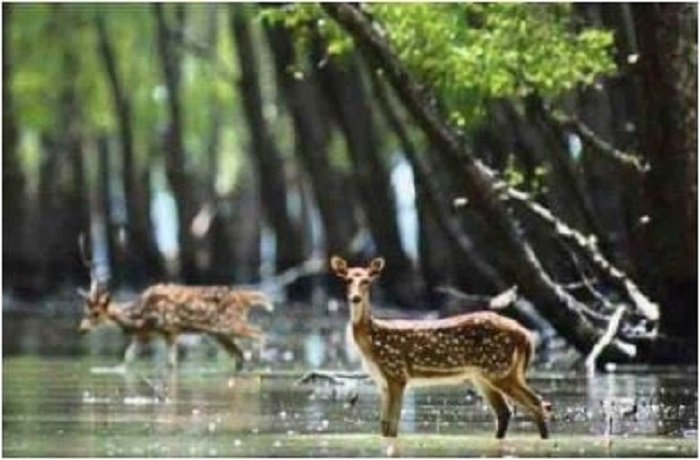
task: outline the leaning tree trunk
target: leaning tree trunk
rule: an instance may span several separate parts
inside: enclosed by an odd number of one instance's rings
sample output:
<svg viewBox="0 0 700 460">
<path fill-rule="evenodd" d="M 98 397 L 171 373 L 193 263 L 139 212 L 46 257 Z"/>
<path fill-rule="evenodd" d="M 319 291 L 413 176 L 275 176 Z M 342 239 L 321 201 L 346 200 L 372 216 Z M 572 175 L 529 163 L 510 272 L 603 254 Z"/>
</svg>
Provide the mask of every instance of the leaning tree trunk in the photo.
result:
<svg viewBox="0 0 700 460">
<path fill-rule="evenodd" d="M 331 59 L 319 70 L 320 78 L 331 108 L 345 137 L 353 168 L 353 179 L 363 205 L 369 229 L 376 246 L 377 253 L 383 256 L 392 269 L 382 277 L 390 295 L 396 301 L 407 306 L 416 306 L 417 282 L 411 262 L 403 251 L 397 219 L 397 210 L 391 187 L 388 168 L 381 157 L 380 142 L 374 123 L 374 116 L 363 80 L 361 69 L 353 55 L 341 64 Z"/>
<path fill-rule="evenodd" d="M 129 241 L 125 255 L 115 244 L 113 257 L 126 266 L 117 268 L 117 272 L 124 273 L 126 280 L 132 284 L 143 282 L 143 276 L 149 279 L 158 277 L 161 273 L 161 263 L 159 254 L 155 244 L 149 218 L 150 214 L 149 202 L 143 202 L 139 188 L 144 186 L 138 182 L 134 153 L 134 142 L 131 103 L 120 75 L 114 48 L 102 16 L 98 15 L 95 21 L 98 34 L 98 50 L 104 66 L 111 91 L 115 115 L 118 125 L 122 156 L 121 184 L 124 194 Z"/>
<path fill-rule="evenodd" d="M 383 70 L 388 80 L 426 135 L 441 151 L 448 166 L 464 173 L 463 189 L 472 204 L 491 225 L 498 240 L 509 252 L 514 263 L 509 264 L 508 276 L 518 283 L 523 292 L 552 324 L 575 348 L 584 353 L 588 353 L 603 336 L 603 331 L 594 326 L 587 317 L 583 315 L 584 306 L 551 279 L 541 266 L 540 262 L 509 211 L 502 202 L 499 191 L 504 186 L 496 181 L 493 172 L 488 169 L 467 150 L 464 142 L 453 128 L 445 123 L 412 76 L 408 74 L 385 40 L 372 25 L 369 19 L 358 8 L 345 4 L 324 4 L 323 7 L 333 19 L 346 29 L 372 62 Z M 602 360 L 627 361 L 634 357 L 634 347 L 614 339 L 604 348 Z"/>
<path fill-rule="evenodd" d="M 18 131 L 15 115 L 12 91 L 13 56 L 10 52 L 10 33 L 12 25 L 12 7 L 8 4 L 2 4 L 3 22 L 2 36 L 3 60 L 2 64 L 3 72 L 2 98 L 3 114 L 3 152 L 2 156 L 3 178 L 3 222 L 3 264 L 5 284 L 9 288 L 15 288 L 23 270 L 23 254 L 22 234 L 25 223 L 24 192 L 25 180 L 20 165 L 17 139 Z"/>
<path fill-rule="evenodd" d="M 267 29 L 270 46 L 273 52 L 277 78 L 292 117 L 296 144 L 295 151 L 304 170 L 308 173 L 324 229 L 326 252 L 330 254 L 346 254 L 349 250 L 355 227 L 353 216 L 353 200 L 342 189 L 338 172 L 332 167 L 328 154 L 328 128 L 323 111 L 317 78 L 313 73 L 298 80 L 290 71 L 294 63 L 293 40 L 289 31 L 280 26 L 274 26 Z"/>
<path fill-rule="evenodd" d="M 262 201 L 265 218 L 275 234 L 277 245 L 276 270 L 281 271 L 297 265 L 303 261 L 303 251 L 301 235 L 291 218 L 287 205 L 287 185 L 285 175 L 285 162 L 273 140 L 263 114 L 263 105 L 259 80 L 259 67 L 247 15 L 243 5 L 229 5 L 231 29 L 237 51 L 239 67 L 241 72 L 239 88 L 249 129 L 251 142 L 250 154 L 252 163 L 256 170 L 259 195 Z"/>
<path fill-rule="evenodd" d="M 694 5 L 681 3 L 634 4 L 633 12 L 640 52 L 639 67 L 642 83 L 642 106 L 644 117 L 642 125 L 642 150 L 651 168 L 645 178 L 645 192 L 650 215 L 647 236 L 647 245 L 655 262 L 646 268 L 655 291 L 665 308 L 662 318 L 662 330 L 669 334 L 697 339 L 697 106 L 697 68 L 694 62 L 696 29 Z"/>
<path fill-rule="evenodd" d="M 180 35 L 184 27 L 185 13 L 183 4 L 174 5 L 175 9 L 175 30 L 171 30 L 167 23 L 163 4 L 155 3 L 153 8 L 157 29 L 157 43 L 162 72 L 167 92 L 167 101 L 170 120 L 165 136 L 164 149 L 168 181 L 176 201 L 178 218 L 179 233 L 178 237 L 180 260 L 180 276 L 186 281 L 195 281 L 197 277 L 194 250 L 194 242 L 190 229 L 191 223 L 196 212 L 193 196 L 192 181 L 187 172 L 184 142 L 184 127 L 180 94 L 181 78 L 181 65 L 180 52 L 174 45 L 172 38 L 175 34 Z"/>
<path fill-rule="evenodd" d="M 480 253 L 469 236 L 460 227 L 459 222 L 447 206 L 447 199 L 441 197 L 438 189 L 435 185 L 434 174 L 419 155 L 382 82 L 375 72 L 369 72 L 372 77 L 373 94 L 389 126 L 396 136 L 405 156 L 412 168 L 416 193 L 416 201 L 419 215 L 421 260 L 428 289 L 433 289 L 445 284 L 445 282 L 451 283 L 449 267 L 444 267 L 446 261 L 456 257 L 466 262 L 477 273 L 469 277 L 477 280 L 477 284 L 483 284 L 497 292 L 506 288 L 505 283 L 492 265 Z"/>
</svg>

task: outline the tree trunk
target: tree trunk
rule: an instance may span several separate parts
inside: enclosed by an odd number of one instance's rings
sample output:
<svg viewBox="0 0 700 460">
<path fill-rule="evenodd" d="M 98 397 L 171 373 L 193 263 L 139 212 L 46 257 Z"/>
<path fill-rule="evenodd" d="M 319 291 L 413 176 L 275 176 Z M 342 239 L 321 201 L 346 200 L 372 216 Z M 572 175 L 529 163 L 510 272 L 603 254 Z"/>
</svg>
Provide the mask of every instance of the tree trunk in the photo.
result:
<svg viewBox="0 0 700 460">
<path fill-rule="evenodd" d="M 620 180 L 620 170 L 617 165 L 600 156 L 590 152 L 590 148 L 584 148 L 582 160 L 584 177 L 587 191 L 593 204 L 598 223 L 608 245 L 603 248 L 613 261 L 629 273 L 633 273 L 631 260 L 629 256 L 629 245 L 624 218 L 623 198 L 624 188 L 628 181 L 624 179 Z M 606 81 L 604 88 L 589 88 L 579 91 L 577 102 L 582 121 L 603 140 L 616 146 L 615 136 L 616 121 L 613 117 L 613 109 L 610 98 L 610 83 Z M 586 4 L 580 3 L 576 8 L 589 25 L 595 27 L 603 27 L 602 12 L 603 4 Z"/>
<path fill-rule="evenodd" d="M 22 233 L 25 227 L 25 179 L 20 165 L 18 147 L 18 130 L 15 115 L 12 90 L 13 74 L 13 57 L 10 51 L 10 31 L 13 26 L 12 19 L 12 5 L 2 4 L 3 22 L 2 36 L 3 60 L 2 64 L 3 72 L 2 98 L 3 114 L 3 152 L 2 156 L 3 180 L 3 224 L 3 260 L 4 280 L 8 288 L 16 287 L 22 277 L 22 273 L 25 269 Z"/>
<path fill-rule="evenodd" d="M 234 248 L 234 269 L 236 281 L 240 283 L 254 283 L 259 281 L 261 261 L 261 223 L 262 219 L 260 201 L 254 181 L 255 177 L 247 176 L 243 177 L 230 200 L 233 210 L 230 220 L 232 224 L 229 236 Z"/>
<path fill-rule="evenodd" d="M 163 149 L 165 154 L 167 178 L 176 201 L 178 218 L 179 233 L 178 237 L 180 266 L 180 275 L 186 283 L 196 281 L 197 277 L 194 249 L 194 243 L 190 229 L 191 224 L 196 212 L 193 196 L 193 186 L 191 178 L 187 171 L 184 142 L 184 129 L 180 96 L 181 70 L 181 56 L 179 51 L 173 44 L 171 37 L 182 33 L 184 26 L 185 15 L 184 4 L 173 5 L 175 10 L 175 25 L 172 30 L 167 23 L 164 10 L 167 5 L 156 3 L 153 8 L 157 29 L 157 42 L 162 71 L 167 93 L 168 112 L 170 117 L 165 136 Z"/>
<path fill-rule="evenodd" d="M 454 129 L 445 123 L 412 76 L 407 73 L 396 56 L 365 15 L 358 9 L 347 4 L 322 4 L 327 13 L 347 30 L 373 63 L 383 69 L 389 81 L 407 108 L 432 142 L 440 149 L 449 168 L 462 171 L 464 175 L 463 188 L 471 203 L 491 225 L 498 240 L 507 250 L 513 261 L 507 274 L 521 287 L 522 291 L 562 335 L 579 351 L 586 353 L 598 342 L 603 332 L 594 326 L 582 313 L 585 307 L 552 280 L 542 267 L 537 257 L 508 210 L 500 199 L 493 172 L 489 170 L 466 149 L 463 141 Z M 629 361 L 634 355 L 634 347 L 615 340 L 604 349 L 602 360 Z"/>
<path fill-rule="evenodd" d="M 98 157 L 97 168 L 97 199 L 95 202 L 96 220 L 101 221 L 103 227 L 108 256 L 108 261 L 109 271 L 111 275 L 111 281 L 118 281 L 122 279 L 122 274 L 121 267 L 117 265 L 115 256 L 116 250 L 117 237 L 112 220 L 112 203 L 110 191 L 111 174 L 110 159 L 110 150 L 109 139 L 105 134 L 98 136 L 97 143 L 97 153 Z"/>
<path fill-rule="evenodd" d="M 57 285 L 59 281 L 55 275 L 56 271 L 55 254 L 59 251 L 58 244 L 60 237 L 58 230 L 60 207 L 60 191 L 57 179 L 60 171 L 59 154 L 57 144 L 52 134 L 46 132 L 41 134 L 41 143 L 37 202 L 36 224 L 29 229 L 28 240 L 43 241 L 43 248 L 28 244 L 28 251 L 31 259 L 36 261 L 36 265 L 39 269 L 39 275 L 32 280 L 32 291 L 44 293 L 53 290 Z M 45 231 L 45 229 L 53 229 L 53 231 Z M 87 272 L 84 279 L 88 279 Z"/>
<path fill-rule="evenodd" d="M 62 184 L 59 232 L 60 238 L 57 242 L 58 251 L 54 253 L 56 264 L 55 276 L 61 280 L 67 280 L 75 283 L 85 279 L 85 268 L 81 262 L 78 246 L 79 235 L 90 230 L 90 222 L 88 194 L 85 184 L 86 178 L 83 151 L 82 115 L 77 85 L 78 65 L 77 51 L 67 45 L 64 49 L 61 59 L 62 73 L 59 102 L 56 115 L 57 138 L 60 142 L 59 151 L 65 174 Z M 62 35 L 68 33 L 68 29 L 75 26 L 75 19 L 61 10 L 62 6 L 57 4 L 54 11 L 58 28 Z"/>
<path fill-rule="evenodd" d="M 612 144 L 625 151 L 639 152 L 640 112 L 641 80 L 639 76 L 631 67 L 628 57 L 637 55 L 639 51 L 631 11 L 631 5 L 627 3 L 606 3 L 601 5 L 602 10 L 601 15 L 604 26 L 615 31 L 615 60 L 618 68 L 622 69 L 619 75 L 609 79 L 606 84 L 611 114 L 611 124 L 614 128 Z M 648 289 L 653 283 L 647 280 L 644 267 L 653 263 L 644 240 L 645 225 L 641 224 L 641 218 L 645 215 L 642 184 L 643 176 L 626 174 L 622 178 L 622 201 L 620 218 L 623 220 L 626 237 L 628 243 L 629 271 Z"/>
<path fill-rule="evenodd" d="M 373 113 L 362 77 L 362 71 L 354 55 L 341 64 L 329 59 L 319 72 L 324 90 L 336 119 L 344 134 L 353 167 L 353 177 L 354 187 L 358 189 L 370 232 L 375 243 L 377 253 L 386 259 L 388 266 L 392 268 L 381 278 L 393 300 L 407 306 L 416 306 L 417 284 L 414 270 L 410 261 L 402 249 L 397 219 L 397 211 L 390 182 L 388 169 L 381 157 L 380 141 L 375 129 Z"/>
<path fill-rule="evenodd" d="M 111 254 L 114 259 L 124 266 L 117 269 L 117 273 L 123 273 L 130 285 L 142 283 L 144 275 L 147 279 L 157 278 L 162 272 L 160 256 L 156 248 L 150 223 L 150 203 L 141 199 L 143 194 L 138 189 L 144 186 L 137 180 L 138 171 L 135 165 L 132 114 L 130 100 L 126 92 L 119 72 L 115 52 L 102 16 L 98 14 L 95 20 L 98 37 L 98 50 L 102 60 L 111 91 L 116 120 L 118 125 L 122 156 L 121 184 L 123 189 L 126 210 L 128 243 L 126 248 L 115 245 Z"/>
<path fill-rule="evenodd" d="M 696 30 L 694 5 L 680 3 L 661 4 L 634 4 L 633 11 L 640 51 L 639 66 L 643 90 L 641 103 L 644 116 L 642 127 L 642 149 L 650 166 L 645 183 L 645 190 L 650 216 L 646 242 L 655 262 L 646 268 L 655 288 L 655 293 L 663 303 L 662 330 L 670 334 L 697 340 L 697 83 L 697 71 L 693 59 Z"/>
<path fill-rule="evenodd" d="M 236 46 L 241 77 L 239 87 L 251 139 L 250 156 L 256 171 L 259 194 L 262 201 L 265 218 L 275 233 L 277 245 L 276 268 L 278 272 L 300 264 L 303 260 L 303 250 L 301 236 L 297 227 L 292 220 L 287 205 L 287 185 L 285 175 L 285 162 L 273 140 L 263 114 L 263 104 L 259 80 L 259 68 L 246 12 L 243 5 L 229 5 L 231 30 Z"/>
<path fill-rule="evenodd" d="M 277 78 L 293 120 L 296 146 L 295 150 L 300 162 L 309 175 L 312 187 L 323 225 L 327 254 L 347 254 L 350 250 L 355 228 L 353 201 L 347 191 L 343 189 L 342 178 L 332 166 L 328 154 L 328 127 L 324 115 L 317 78 L 313 73 L 301 79 L 295 78 L 290 72 L 294 59 L 293 39 L 288 31 L 280 26 L 267 28 L 270 45 L 273 52 Z"/>
<path fill-rule="evenodd" d="M 232 242 L 229 236 L 231 208 L 230 199 L 220 198 L 216 189 L 216 184 L 219 168 L 219 155 L 223 122 L 222 118 L 224 109 L 216 91 L 212 90 L 208 97 L 208 105 L 209 129 L 206 150 L 207 163 L 206 167 L 205 200 L 211 207 L 213 215 L 206 237 L 205 247 L 202 252 L 206 257 L 206 269 L 203 275 L 209 284 L 231 284 L 235 277 Z M 219 34 L 218 22 L 220 9 L 212 7 L 208 12 L 208 31 L 206 35 L 206 43 L 214 52 L 218 52 Z"/>
</svg>

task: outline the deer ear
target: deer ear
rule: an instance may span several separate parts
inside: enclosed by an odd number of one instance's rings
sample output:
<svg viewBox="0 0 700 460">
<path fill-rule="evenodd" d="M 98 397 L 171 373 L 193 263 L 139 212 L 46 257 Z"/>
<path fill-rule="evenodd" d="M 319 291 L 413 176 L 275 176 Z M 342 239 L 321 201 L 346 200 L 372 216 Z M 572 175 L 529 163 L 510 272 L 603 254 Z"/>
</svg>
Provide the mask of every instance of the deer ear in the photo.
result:
<svg viewBox="0 0 700 460">
<path fill-rule="evenodd" d="M 76 290 L 79 296 L 85 300 L 89 300 L 90 298 L 90 297 L 89 293 L 85 290 L 81 288 L 79 288 Z"/>
<path fill-rule="evenodd" d="M 368 267 L 371 275 L 375 276 L 377 275 L 384 269 L 385 265 L 385 261 L 383 258 L 379 257 L 374 259 L 370 262 L 369 267 Z"/>
<path fill-rule="evenodd" d="M 347 262 L 343 259 L 337 256 L 333 256 L 330 260 L 330 264 L 331 268 L 337 276 L 342 278 L 346 276 L 348 270 L 347 266 Z"/>
</svg>

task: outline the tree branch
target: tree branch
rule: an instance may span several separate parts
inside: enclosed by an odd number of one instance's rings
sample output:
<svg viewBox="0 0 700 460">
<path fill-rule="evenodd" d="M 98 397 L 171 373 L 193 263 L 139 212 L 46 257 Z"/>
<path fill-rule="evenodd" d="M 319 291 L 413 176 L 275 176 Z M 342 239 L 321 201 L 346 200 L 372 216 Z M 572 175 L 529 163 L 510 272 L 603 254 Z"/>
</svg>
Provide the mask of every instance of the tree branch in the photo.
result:
<svg viewBox="0 0 700 460">
<path fill-rule="evenodd" d="M 503 198 L 520 205 L 530 213 L 549 225 L 554 233 L 560 238 L 571 244 L 581 254 L 585 257 L 587 261 L 604 275 L 607 281 L 623 291 L 638 311 L 647 318 L 653 321 L 657 321 L 660 315 L 658 305 L 647 298 L 633 281 L 623 272 L 611 264 L 600 251 L 594 238 L 585 236 L 556 217 L 547 208 L 532 200 L 528 194 L 508 187 L 504 187 L 505 191 Z"/>
<path fill-rule="evenodd" d="M 598 136 L 595 132 L 576 116 L 571 114 L 567 114 L 563 111 L 554 109 L 538 99 L 538 107 L 545 118 L 557 131 L 570 130 L 577 134 L 584 142 L 591 147 L 593 151 L 597 152 L 626 170 L 632 172 L 636 175 L 644 175 L 649 169 L 649 165 L 636 156 L 618 149 Z"/>
<path fill-rule="evenodd" d="M 615 312 L 611 317 L 606 330 L 599 340 L 592 349 L 585 361 L 585 365 L 588 375 L 591 376 L 595 373 L 595 368 L 596 362 L 603 349 L 607 346 L 615 336 L 620 326 L 620 322 L 625 311 L 625 306 L 619 306 Z"/>
</svg>

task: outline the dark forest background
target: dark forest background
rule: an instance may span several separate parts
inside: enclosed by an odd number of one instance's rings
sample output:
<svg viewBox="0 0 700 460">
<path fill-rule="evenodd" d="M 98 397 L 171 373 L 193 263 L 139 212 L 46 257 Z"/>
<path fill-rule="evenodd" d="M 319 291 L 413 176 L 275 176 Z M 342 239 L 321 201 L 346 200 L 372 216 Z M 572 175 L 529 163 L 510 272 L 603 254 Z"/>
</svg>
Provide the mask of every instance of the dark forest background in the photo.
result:
<svg viewBox="0 0 700 460">
<path fill-rule="evenodd" d="M 538 324 L 543 320 L 576 349 L 587 354 L 600 343 L 605 361 L 693 362 L 697 348 L 697 13 L 696 4 L 596 4 L 304 5 L 188 4 L 3 4 L 3 283 L 5 296 L 32 298 L 49 296 L 89 282 L 76 244 L 81 233 L 89 233 L 99 273 L 116 289 L 137 289 L 165 280 L 194 284 L 257 284 L 284 274 L 303 275 L 284 285 L 286 298 L 304 302 L 333 285 L 321 267 L 333 253 L 359 263 L 381 254 L 388 263 L 382 279 L 382 301 L 407 309 L 466 311 L 514 285 L 522 299 L 503 312 Z"/>
</svg>

